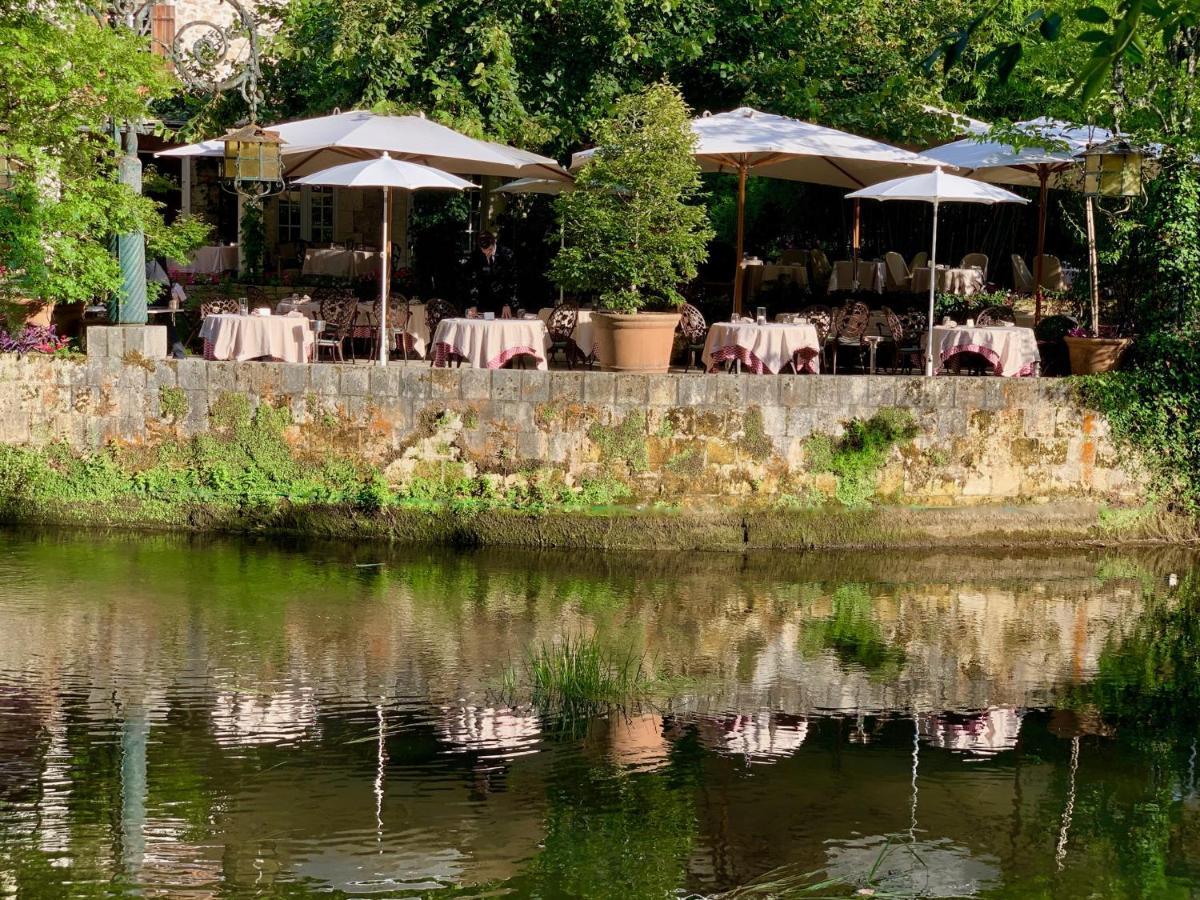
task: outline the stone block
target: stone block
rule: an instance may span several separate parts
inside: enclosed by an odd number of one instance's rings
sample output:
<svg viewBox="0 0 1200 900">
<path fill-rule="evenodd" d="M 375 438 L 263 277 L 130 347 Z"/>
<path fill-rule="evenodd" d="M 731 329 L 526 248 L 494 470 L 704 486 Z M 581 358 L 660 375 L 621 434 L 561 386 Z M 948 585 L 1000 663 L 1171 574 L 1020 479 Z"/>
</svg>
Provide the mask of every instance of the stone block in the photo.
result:
<svg viewBox="0 0 1200 900">
<path fill-rule="evenodd" d="M 807 406 L 811 405 L 811 389 L 812 381 L 809 376 L 801 375 L 780 376 L 779 393 L 779 401 L 782 406 L 789 407 Z"/>
<path fill-rule="evenodd" d="M 437 400 L 455 400 L 461 398 L 461 370 L 446 368 L 432 368 L 430 372 L 430 398 Z"/>
<path fill-rule="evenodd" d="M 811 407 L 791 407 L 786 409 L 785 432 L 790 437 L 807 438 L 817 431 L 818 415 L 817 411 Z"/>
<path fill-rule="evenodd" d="M 207 388 L 213 392 L 228 392 L 236 389 L 236 372 L 238 363 L 222 361 L 207 361 L 208 377 Z"/>
<path fill-rule="evenodd" d="M 734 374 L 732 375 L 724 375 L 706 376 L 712 378 L 715 383 L 715 393 L 713 402 L 728 409 L 733 408 L 740 409 L 746 405 L 747 381 L 758 376 Z"/>
<path fill-rule="evenodd" d="M 519 400 L 521 395 L 521 386 L 522 370 L 502 369 L 491 372 L 491 388 L 490 395 L 492 400 L 498 402 L 514 402 Z M 464 398 L 466 396 L 464 382 Z"/>
<path fill-rule="evenodd" d="M 119 356 L 123 349 L 123 345 L 119 334 L 113 335 L 114 328 L 108 326 L 87 326 L 85 340 L 85 348 L 88 356 L 97 358 L 115 355 Z M 112 346 L 114 342 L 109 338 L 114 336 L 118 349 L 116 354 L 112 354 Z"/>
<path fill-rule="evenodd" d="M 69 388 L 83 384 L 86 380 L 87 373 L 85 364 L 74 360 L 60 360 L 55 366 L 53 372 L 54 383 L 60 386 Z"/>
<path fill-rule="evenodd" d="M 157 362 L 154 372 L 148 375 L 148 388 L 157 393 L 158 389 L 165 387 L 169 388 L 178 387 L 178 361 L 172 360 Z"/>
<path fill-rule="evenodd" d="M 788 409 L 777 405 L 761 407 L 762 424 L 764 433 L 769 436 L 780 436 L 786 434 L 787 415 Z"/>
<path fill-rule="evenodd" d="M 199 391 L 207 389 L 207 368 L 208 364 L 205 360 L 194 357 L 190 357 L 178 361 L 176 366 L 178 386 L 185 391 Z"/>
<path fill-rule="evenodd" d="M 521 431 L 517 439 L 517 453 L 522 462 L 532 461 L 544 462 L 549 454 L 549 440 L 547 435 L 539 431 Z"/>
<path fill-rule="evenodd" d="M 336 396 L 339 392 L 339 386 L 340 380 L 337 366 L 330 364 L 313 366 L 310 375 L 310 381 L 313 392 L 322 396 Z"/>
<path fill-rule="evenodd" d="M 830 375 L 818 375 L 816 376 L 809 376 L 811 397 L 811 406 L 823 409 L 836 409 L 839 405 L 839 377 Z"/>
<path fill-rule="evenodd" d="M 896 406 L 896 385 L 895 378 L 891 376 L 877 375 L 873 376 L 865 376 L 867 387 L 865 404 L 879 408 Z"/>
<path fill-rule="evenodd" d="M 310 372 L 315 367 L 305 364 L 292 364 L 286 363 L 280 365 L 280 375 L 279 388 L 281 393 L 294 396 L 303 395 L 310 389 Z"/>
<path fill-rule="evenodd" d="M 601 405 L 613 404 L 615 399 L 616 374 L 612 373 L 600 372 L 588 372 L 583 379 L 583 399 L 589 403 Z"/>
<path fill-rule="evenodd" d="M 504 423 L 508 428 L 519 431 L 532 431 L 536 430 L 533 404 L 521 402 L 491 403 L 491 416 L 494 420 Z"/>
<path fill-rule="evenodd" d="M 583 402 L 584 398 L 584 380 L 585 374 L 581 372 L 563 371 L 553 371 L 551 375 L 550 392 L 552 401 L 565 401 L 573 403 Z M 589 378 L 593 373 L 588 373 Z"/>
<path fill-rule="evenodd" d="M 488 368 L 468 368 L 468 370 L 463 370 L 461 387 L 463 400 L 490 400 L 492 393 L 492 370 Z"/>
<path fill-rule="evenodd" d="M 533 370 L 523 370 L 521 374 L 520 389 L 520 399 L 525 402 L 538 403 L 545 403 L 550 400 L 551 392 L 551 373 L 547 371 Z"/>
<path fill-rule="evenodd" d="M 555 463 L 569 463 L 574 461 L 578 455 L 580 439 L 579 435 L 569 432 L 553 432 L 548 435 L 548 442 L 547 461 Z"/>
<path fill-rule="evenodd" d="M 711 376 L 704 374 L 698 375 L 686 374 L 679 377 L 677 387 L 677 402 L 680 407 L 694 408 L 709 405 L 715 401 L 716 393 L 716 383 L 721 376 Z"/>
<path fill-rule="evenodd" d="M 615 395 L 615 402 L 619 404 L 645 406 L 648 399 L 648 379 L 652 376 L 632 373 L 623 373 L 616 376 Z"/>
<path fill-rule="evenodd" d="M 431 394 L 432 369 L 427 367 L 415 368 L 406 367 L 402 370 L 400 386 L 401 396 L 410 400 L 423 401 L 429 398 Z"/>
<path fill-rule="evenodd" d="M 370 370 L 368 390 L 371 397 L 380 402 L 399 399 L 400 395 L 401 371 L 399 367 L 391 366 L 372 366 Z"/>
<path fill-rule="evenodd" d="M 645 375 L 647 390 L 647 403 L 651 406 L 673 406 L 677 403 L 679 376 L 669 374 Z"/>
<path fill-rule="evenodd" d="M 361 398 L 367 396 L 369 385 L 370 367 L 350 364 L 348 365 L 339 365 L 339 389 L 341 394 L 346 397 Z"/>
<path fill-rule="evenodd" d="M 789 376 L 762 375 L 764 376 L 748 376 L 744 386 L 746 404 L 751 405 L 756 405 L 764 409 L 778 405 L 779 399 L 780 382 Z"/>
</svg>

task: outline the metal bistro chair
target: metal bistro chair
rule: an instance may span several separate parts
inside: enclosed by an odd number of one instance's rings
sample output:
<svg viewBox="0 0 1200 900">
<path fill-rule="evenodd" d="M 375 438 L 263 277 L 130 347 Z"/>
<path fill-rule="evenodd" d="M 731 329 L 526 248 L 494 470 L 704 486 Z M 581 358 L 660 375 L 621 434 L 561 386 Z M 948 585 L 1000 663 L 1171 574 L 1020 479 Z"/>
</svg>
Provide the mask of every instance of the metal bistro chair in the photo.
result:
<svg viewBox="0 0 1200 900">
<path fill-rule="evenodd" d="M 870 317 L 870 307 L 862 301 L 850 301 L 839 310 L 836 319 L 836 335 L 832 343 L 832 373 L 837 375 L 837 365 L 839 348 L 852 349 L 857 352 L 860 368 L 862 363 L 862 354 L 866 347 L 864 340 Z"/>
<path fill-rule="evenodd" d="M 344 343 L 352 339 L 354 323 L 357 315 L 357 298 L 352 291 L 344 290 L 336 293 L 320 302 L 319 313 L 323 327 L 317 332 L 316 351 L 318 361 L 322 349 L 329 349 L 338 361 L 344 361 Z"/>
<path fill-rule="evenodd" d="M 561 353 L 568 368 L 572 368 L 576 360 L 586 361 L 577 347 L 573 338 L 573 334 L 578 322 L 579 315 L 578 304 L 565 300 L 554 307 L 546 324 L 551 343 L 548 362 L 553 362 L 556 354 Z"/>
<path fill-rule="evenodd" d="M 708 330 L 707 322 L 700 310 L 695 306 L 686 302 L 680 309 L 680 318 L 678 327 L 683 339 L 683 348 L 688 357 L 688 361 L 686 371 L 690 371 L 693 365 L 703 371 L 702 357 Z"/>
<path fill-rule="evenodd" d="M 983 309 L 975 316 L 976 325 L 980 327 L 990 327 L 998 325 L 1004 321 L 1014 321 L 1014 311 L 1012 307 L 996 306 L 991 306 Z"/>
<path fill-rule="evenodd" d="M 884 306 L 881 310 L 885 321 L 880 326 L 881 335 L 891 340 L 893 352 L 893 373 L 903 370 L 908 374 L 914 369 L 914 361 L 919 360 L 922 351 L 921 338 L 924 328 L 924 316 L 918 313 L 910 323 L 906 318 L 896 314 L 891 308 Z"/>
<path fill-rule="evenodd" d="M 437 328 L 442 320 L 460 316 L 459 312 L 454 305 L 440 298 L 434 298 L 427 301 L 426 306 L 426 323 L 430 338 L 429 345 L 427 351 L 431 366 L 436 362 L 436 355 L 434 351 Z"/>
</svg>

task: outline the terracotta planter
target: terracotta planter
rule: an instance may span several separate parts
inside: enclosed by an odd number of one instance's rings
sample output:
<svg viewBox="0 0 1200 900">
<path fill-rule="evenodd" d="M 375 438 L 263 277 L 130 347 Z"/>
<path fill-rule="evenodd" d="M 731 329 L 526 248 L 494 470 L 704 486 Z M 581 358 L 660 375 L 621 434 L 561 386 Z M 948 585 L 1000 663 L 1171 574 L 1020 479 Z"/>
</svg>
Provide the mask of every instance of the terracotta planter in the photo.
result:
<svg viewBox="0 0 1200 900">
<path fill-rule="evenodd" d="M 1077 375 L 1095 374 L 1116 370 L 1124 354 L 1133 342 L 1127 338 L 1068 337 L 1064 338 L 1069 353 L 1071 373 Z"/>
<path fill-rule="evenodd" d="M 46 302 L 24 299 L 14 299 L 6 302 L 19 321 L 23 318 L 23 324 L 44 327 L 51 325 L 55 306 L 54 302 Z"/>
<path fill-rule="evenodd" d="M 594 339 L 597 345 L 599 362 L 604 371 L 624 372 L 665 373 L 669 368 L 675 330 L 680 318 L 678 313 L 631 313 L 595 312 L 592 317 Z"/>
</svg>

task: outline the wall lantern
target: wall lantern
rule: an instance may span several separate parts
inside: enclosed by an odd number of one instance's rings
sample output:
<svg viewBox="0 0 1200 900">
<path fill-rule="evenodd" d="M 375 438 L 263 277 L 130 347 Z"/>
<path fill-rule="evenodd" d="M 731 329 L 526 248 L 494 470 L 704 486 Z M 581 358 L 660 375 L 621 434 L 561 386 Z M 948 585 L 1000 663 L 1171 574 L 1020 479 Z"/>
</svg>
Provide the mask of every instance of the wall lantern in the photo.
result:
<svg viewBox="0 0 1200 900">
<path fill-rule="evenodd" d="M 237 192 L 249 197 L 262 197 L 280 191 L 283 186 L 282 140 L 277 132 L 266 130 L 252 123 L 225 135 L 220 139 L 224 145 L 224 178 L 231 183 Z"/>
<path fill-rule="evenodd" d="M 1142 180 L 1145 156 L 1142 152 L 1123 140 L 1114 140 L 1088 148 L 1082 153 L 1084 164 L 1084 195 L 1091 197 L 1126 197 L 1139 196 L 1142 192 Z"/>
</svg>

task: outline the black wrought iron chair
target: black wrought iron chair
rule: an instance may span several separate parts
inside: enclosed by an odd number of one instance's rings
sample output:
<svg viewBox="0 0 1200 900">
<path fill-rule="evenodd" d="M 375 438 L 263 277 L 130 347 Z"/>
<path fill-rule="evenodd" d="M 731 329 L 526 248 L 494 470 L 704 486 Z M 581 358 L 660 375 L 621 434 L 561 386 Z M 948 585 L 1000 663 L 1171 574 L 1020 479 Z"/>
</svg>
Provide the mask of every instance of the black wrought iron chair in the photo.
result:
<svg viewBox="0 0 1200 900">
<path fill-rule="evenodd" d="M 581 358 L 582 351 L 576 346 L 573 335 L 578 322 L 579 312 L 577 304 L 569 301 L 565 301 L 555 306 L 550 315 L 546 325 L 551 342 L 548 358 L 549 363 L 553 362 L 557 354 L 561 354 L 568 368 L 573 368 L 575 362 Z"/>
<path fill-rule="evenodd" d="M 686 302 L 680 309 L 680 319 L 678 327 L 683 340 L 683 350 L 688 355 L 687 372 L 695 365 L 703 371 L 702 357 L 708 330 L 707 322 L 700 310 L 695 306 Z"/>
</svg>

